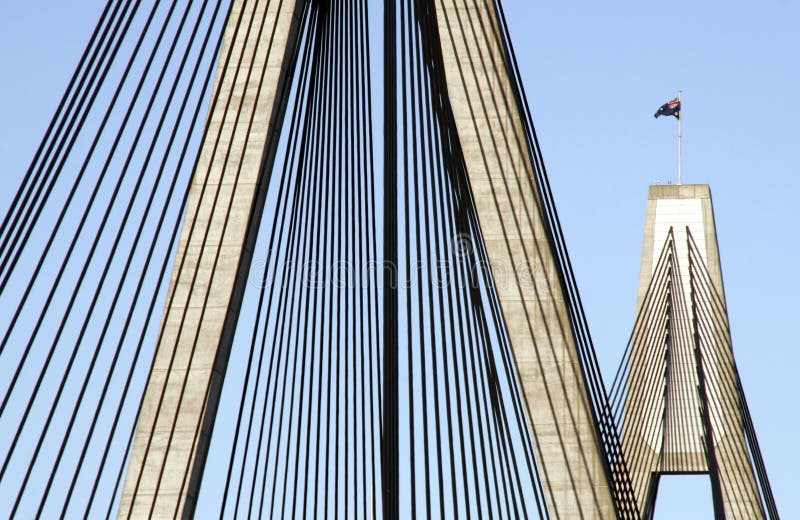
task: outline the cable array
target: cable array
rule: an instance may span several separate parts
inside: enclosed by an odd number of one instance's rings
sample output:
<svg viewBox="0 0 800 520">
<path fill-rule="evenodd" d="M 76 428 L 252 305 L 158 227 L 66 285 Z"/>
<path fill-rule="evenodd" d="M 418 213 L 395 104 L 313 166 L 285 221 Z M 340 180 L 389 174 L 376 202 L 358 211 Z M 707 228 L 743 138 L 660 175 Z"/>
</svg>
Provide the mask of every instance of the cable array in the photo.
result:
<svg viewBox="0 0 800 520">
<path fill-rule="evenodd" d="M 239 360 L 233 351 L 218 421 L 236 423 L 233 435 L 215 434 L 198 507 L 222 515 L 367 517 L 387 515 L 547 516 L 513 359 L 492 280 L 448 98 L 434 12 L 424 2 L 400 2 L 394 15 L 397 52 L 393 70 L 384 71 L 384 90 L 396 92 L 397 104 L 387 103 L 383 177 L 374 162 L 367 6 L 336 2 L 310 3 L 301 29 L 303 50 L 295 74 L 296 87 L 287 114 L 288 132 L 281 156 L 282 168 L 269 187 L 265 232 L 257 249 L 264 260 L 259 292 L 248 291 L 243 308 L 255 308 L 253 327 Z M 385 392 L 388 347 L 380 343 L 395 342 L 397 386 Z M 390 428 L 395 435 L 398 466 L 388 468 L 381 456 L 387 449 Z M 397 486 L 389 496 L 397 498 L 397 510 L 385 506 L 386 479 L 395 475 Z M 220 488 L 209 486 L 221 466 L 229 468 Z M 396 296 L 397 313 L 378 306 Z M 394 397 L 397 416 L 380 405 Z M 374 197 L 384 181 L 383 203 Z M 226 409 L 238 409 L 238 415 L 224 415 Z M 395 186 L 384 184 L 394 176 Z"/>
<path fill-rule="evenodd" d="M 675 251 L 674 233 L 670 229 L 655 266 L 649 286 L 643 298 L 632 333 L 612 385 L 610 396 L 612 411 L 623 432 L 623 445 L 634 489 L 641 495 L 650 483 L 650 473 L 645 471 L 633 471 L 633 468 L 645 468 L 660 467 L 663 450 L 654 448 L 676 440 L 663 438 L 678 428 L 684 431 L 688 426 L 692 431 L 680 438 L 690 439 L 693 446 L 700 435 L 699 424 L 685 424 L 688 419 L 684 415 L 681 427 L 664 425 L 668 404 L 673 401 L 671 383 L 678 381 L 684 388 L 692 383 L 697 384 L 696 376 L 690 379 L 687 374 L 676 377 L 675 367 L 694 369 L 694 363 L 688 364 L 685 359 L 675 362 L 675 351 L 679 350 L 685 358 L 686 342 L 682 340 L 689 329 L 685 315 L 676 311 L 676 307 L 684 308 L 682 290 L 676 288 L 675 278 L 680 276 Z M 669 348 L 673 341 L 677 343 L 675 348 Z M 678 449 L 683 453 L 690 450 Z M 656 491 L 647 489 L 648 494 Z M 643 345 L 647 348 L 635 348 Z"/>
<path fill-rule="evenodd" d="M 337 2 L 306 2 L 301 19 L 299 51 L 286 118 L 288 130 L 279 145 L 279 158 L 268 189 L 265 214 L 231 358 L 198 505 L 204 513 L 223 516 L 372 518 L 376 513 L 375 492 L 380 490 L 380 341 L 376 183 L 372 123 L 370 57 L 367 3 Z"/>
<path fill-rule="evenodd" d="M 710 416 L 723 418 L 720 424 L 711 424 L 711 430 L 718 430 L 728 435 L 743 435 L 747 449 L 745 453 L 731 449 L 729 444 L 722 443 L 722 449 L 716 449 L 715 457 L 722 468 L 735 468 L 732 472 L 737 478 L 720 479 L 720 493 L 729 496 L 736 495 L 738 487 L 755 486 L 761 500 L 762 516 L 772 519 L 779 519 L 778 512 L 759 446 L 734 357 L 727 311 L 724 299 L 714 283 L 697 244 L 689 229 L 686 228 L 692 301 L 694 328 L 699 356 L 698 367 L 708 384 L 705 389 L 707 406 Z M 739 413 L 740 420 L 736 420 L 725 412 L 725 406 L 732 402 Z M 728 513 L 734 515 L 746 515 L 750 512 L 736 503 Z"/>
<path fill-rule="evenodd" d="M 398 142 L 398 172 L 405 172 L 398 181 L 398 234 L 399 324 L 398 369 L 399 417 L 408 420 L 408 434 L 398 445 L 399 461 L 409 461 L 409 478 L 401 478 L 399 496 L 409 498 L 400 502 L 400 516 L 433 515 L 546 516 L 542 490 L 525 420 L 525 413 L 508 340 L 494 288 L 447 91 L 434 6 L 423 2 L 401 2 L 397 14 Z"/>
<path fill-rule="evenodd" d="M 166 285 L 165 273 L 170 262 L 197 152 L 227 5 L 221 2 L 183 5 L 156 3 L 150 6 L 131 0 L 107 3 L 52 120 L 0 226 L 0 382 L 0 455 L 0 506 L 9 515 L 111 514 L 117 498 L 145 379 L 149 371 Z"/>
</svg>

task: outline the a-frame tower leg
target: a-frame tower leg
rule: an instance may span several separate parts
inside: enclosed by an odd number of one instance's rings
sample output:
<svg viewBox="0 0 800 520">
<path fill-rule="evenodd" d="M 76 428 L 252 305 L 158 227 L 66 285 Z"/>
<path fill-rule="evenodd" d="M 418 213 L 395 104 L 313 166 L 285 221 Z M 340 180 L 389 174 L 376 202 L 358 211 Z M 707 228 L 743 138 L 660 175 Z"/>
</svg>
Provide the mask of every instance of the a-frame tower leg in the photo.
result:
<svg viewBox="0 0 800 520">
<path fill-rule="evenodd" d="M 118 517 L 189 517 L 193 515 L 232 341 L 242 299 L 291 82 L 303 2 L 295 0 L 234 0 L 224 34 L 207 127 L 192 183 L 153 366 L 139 418 Z"/>
<path fill-rule="evenodd" d="M 541 193 L 536 188 L 533 165 L 523 125 L 522 108 L 515 96 L 494 3 L 487 0 L 436 0 L 436 13 L 449 97 L 487 251 L 527 405 L 529 428 L 537 455 L 549 511 L 554 518 L 616 518 L 603 455 L 600 450 L 594 421 L 566 303 L 563 281 L 555 260 L 555 252 L 544 222 Z"/>
</svg>

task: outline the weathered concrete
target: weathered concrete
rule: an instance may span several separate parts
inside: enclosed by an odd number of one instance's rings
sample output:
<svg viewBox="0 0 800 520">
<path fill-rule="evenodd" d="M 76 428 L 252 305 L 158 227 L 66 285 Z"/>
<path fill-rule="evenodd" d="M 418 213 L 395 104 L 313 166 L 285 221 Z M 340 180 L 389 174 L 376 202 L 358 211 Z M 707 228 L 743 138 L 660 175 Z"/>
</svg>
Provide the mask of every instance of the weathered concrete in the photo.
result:
<svg viewBox="0 0 800 520">
<path fill-rule="evenodd" d="M 207 132 L 193 180 L 173 271 L 156 357 L 139 418 L 118 517 L 157 517 L 192 516 L 195 505 L 232 340 L 276 148 L 288 91 L 289 57 L 296 46 L 299 28 L 299 7 L 303 3 L 290 0 L 262 2 L 235 0 L 225 32 L 214 89 L 217 99 L 209 115 Z"/>
<path fill-rule="evenodd" d="M 539 207 L 540 195 L 536 190 L 531 158 L 527 148 L 520 114 L 505 67 L 495 11 L 492 2 L 437 0 L 436 6 L 448 91 L 499 298 L 513 348 L 528 410 L 528 418 L 550 513 L 553 518 L 615 518 L 615 513 L 579 361 L 552 249 L 547 237 Z"/>
<path fill-rule="evenodd" d="M 662 185 L 650 187 L 648 200 L 637 303 L 637 318 L 644 310 L 643 303 L 660 254 L 671 228 L 674 238 L 673 253 L 677 262 L 677 269 L 670 285 L 672 308 L 652 321 L 641 321 L 633 336 L 643 338 L 633 342 L 623 438 L 623 447 L 640 509 L 645 512 L 650 509 L 658 477 L 661 473 L 708 473 L 709 468 L 702 411 L 701 388 L 706 392 L 723 505 L 727 518 L 751 519 L 764 517 L 743 433 L 741 409 L 725 306 L 725 299 L 710 189 L 707 185 Z M 690 231 L 720 302 L 721 321 L 700 332 L 703 381 L 698 371 L 692 317 L 692 301 L 707 307 L 709 296 L 691 290 L 686 227 Z M 686 310 L 682 319 L 677 309 L 682 304 Z M 655 415 L 660 419 L 646 421 Z"/>
</svg>

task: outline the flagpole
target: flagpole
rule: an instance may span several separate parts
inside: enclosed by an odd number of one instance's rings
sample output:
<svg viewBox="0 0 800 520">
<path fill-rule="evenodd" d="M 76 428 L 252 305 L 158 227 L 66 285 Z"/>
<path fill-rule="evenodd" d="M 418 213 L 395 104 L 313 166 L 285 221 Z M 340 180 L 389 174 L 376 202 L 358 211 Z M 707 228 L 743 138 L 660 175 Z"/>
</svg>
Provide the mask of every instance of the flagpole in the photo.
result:
<svg viewBox="0 0 800 520">
<path fill-rule="evenodd" d="M 682 184 L 682 114 L 681 95 L 682 91 L 679 89 L 677 98 L 679 103 L 680 109 L 678 113 L 678 175 L 677 184 L 680 185 Z"/>
</svg>

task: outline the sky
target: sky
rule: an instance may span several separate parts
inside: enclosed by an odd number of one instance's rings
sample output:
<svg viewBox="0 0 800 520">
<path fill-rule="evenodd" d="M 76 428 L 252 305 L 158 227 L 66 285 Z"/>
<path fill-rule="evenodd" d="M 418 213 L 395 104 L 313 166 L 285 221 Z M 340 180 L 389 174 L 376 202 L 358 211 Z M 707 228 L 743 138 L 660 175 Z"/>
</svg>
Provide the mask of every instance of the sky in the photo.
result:
<svg viewBox="0 0 800 520">
<path fill-rule="evenodd" d="M 790 0 L 677 2 L 536 2 L 509 0 L 504 3 L 525 87 L 597 353 L 606 377 L 616 367 L 633 323 L 648 185 L 677 181 L 677 122 L 672 118 L 653 119 L 654 110 L 683 90 L 683 182 L 711 185 L 734 351 L 777 504 L 783 518 L 800 517 L 800 499 L 795 492 L 800 453 L 796 448 L 800 389 L 800 342 L 792 327 L 797 318 L 800 283 L 796 268 L 800 252 L 796 230 L 800 221 L 800 159 L 798 155 L 800 107 L 795 98 L 800 89 L 800 32 L 800 4 Z M 2 2 L 0 9 L 0 214 L 4 212 L 35 150 L 100 11 L 101 1 L 68 2 Z M 707 479 L 669 477 L 659 495 L 658 518 L 710 518 Z"/>
</svg>

